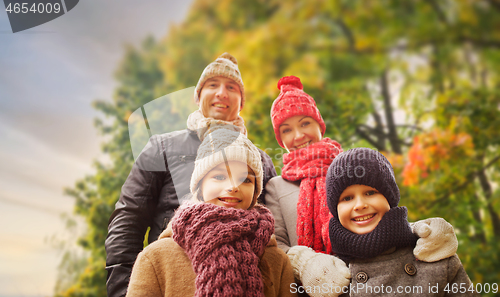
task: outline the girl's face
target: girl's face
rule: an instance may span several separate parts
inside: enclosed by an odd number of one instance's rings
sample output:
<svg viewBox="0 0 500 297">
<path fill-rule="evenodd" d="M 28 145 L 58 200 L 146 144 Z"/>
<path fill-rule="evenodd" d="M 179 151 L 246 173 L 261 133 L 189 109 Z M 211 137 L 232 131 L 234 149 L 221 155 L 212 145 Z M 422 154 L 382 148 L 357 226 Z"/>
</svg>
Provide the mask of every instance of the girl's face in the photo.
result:
<svg viewBox="0 0 500 297">
<path fill-rule="evenodd" d="M 390 210 L 390 206 L 386 198 L 374 188 L 364 185 L 351 185 L 343 191 L 340 197 L 337 208 L 340 223 L 347 229 L 356 234 L 365 234 L 373 231 L 380 221 L 385 213 Z"/>
<path fill-rule="evenodd" d="M 256 178 L 252 170 L 245 163 L 237 161 L 228 161 L 230 162 L 220 164 L 214 168 L 202 179 L 200 188 L 203 199 L 206 203 L 216 204 L 215 205 L 240 209 L 248 209 L 252 203 L 254 196 Z"/>
<path fill-rule="evenodd" d="M 318 142 L 322 140 L 322 135 L 320 126 L 318 122 L 309 116 L 297 115 L 287 119 L 280 125 L 279 129 L 280 137 L 286 149 L 290 152 L 306 147 L 311 144 Z"/>
</svg>

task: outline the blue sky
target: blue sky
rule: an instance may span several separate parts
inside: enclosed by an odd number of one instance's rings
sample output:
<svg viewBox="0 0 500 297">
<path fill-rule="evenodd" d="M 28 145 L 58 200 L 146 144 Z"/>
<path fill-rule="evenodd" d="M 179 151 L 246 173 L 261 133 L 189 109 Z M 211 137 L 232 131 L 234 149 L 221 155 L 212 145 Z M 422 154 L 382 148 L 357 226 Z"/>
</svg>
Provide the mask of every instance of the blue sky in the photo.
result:
<svg viewBox="0 0 500 297">
<path fill-rule="evenodd" d="M 188 10 L 191 1 L 132 1 L 128 0 L 94 1 L 80 1 L 75 8 L 64 15 L 46 24 L 13 34 L 3 4 L 0 14 L 0 241 L 0 297 L 23 296 L 48 296 L 52 294 L 60 255 L 50 243 L 50 238 L 68 238 L 61 215 L 72 213 L 73 199 L 63 195 L 63 188 L 72 186 L 76 180 L 92 172 L 92 159 L 102 158 L 100 151 L 101 140 L 93 126 L 93 118 L 100 115 L 90 106 L 92 101 L 98 99 L 111 100 L 115 83 L 113 73 L 124 53 L 124 44 L 138 45 L 149 33 L 158 39 L 167 35 L 169 24 L 181 22 Z"/>
</svg>

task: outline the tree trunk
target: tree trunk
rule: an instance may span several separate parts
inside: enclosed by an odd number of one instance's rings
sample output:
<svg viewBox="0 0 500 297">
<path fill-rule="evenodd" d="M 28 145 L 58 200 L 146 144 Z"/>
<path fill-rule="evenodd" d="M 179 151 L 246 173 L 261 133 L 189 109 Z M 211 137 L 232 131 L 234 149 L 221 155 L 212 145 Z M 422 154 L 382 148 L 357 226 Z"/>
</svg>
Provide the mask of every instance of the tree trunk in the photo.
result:
<svg viewBox="0 0 500 297">
<path fill-rule="evenodd" d="M 493 231 L 496 237 L 500 237 L 500 219 L 498 215 L 494 209 L 491 203 L 492 191 L 491 186 L 485 172 L 485 170 L 481 170 L 478 174 L 478 176 L 480 183 L 482 189 L 487 202 L 487 209 L 492 221 L 493 229 Z"/>
<path fill-rule="evenodd" d="M 479 229 L 481 230 L 476 230 L 475 228 L 475 233 L 474 237 L 476 240 L 480 240 L 482 243 L 486 243 L 486 237 L 484 232 L 484 228 Z M 478 224 L 482 225 L 484 224 L 479 212 L 479 210 L 474 210 L 472 214 L 473 214 L 474 219 L 476 220 Z M 475 192 L 474 196 L 477 201 L 478 199 L 477 194 Z"/>
<path fill-rule="evenodd" d="M 384 106 L 386 121 L 388 128 L 388 138 L 392 149 L 394 153 L 398 154 L 402 154 L 402 150 L 400 140 L 397 134 L 396 126 L 394 122 L 392 105 L 391 101 L 391 97 L 389 91 L 389 85 L 387 77 L 387 70 L 382 73 L 381 79 L 382 95 L 384 102 Z"/>
</svg>

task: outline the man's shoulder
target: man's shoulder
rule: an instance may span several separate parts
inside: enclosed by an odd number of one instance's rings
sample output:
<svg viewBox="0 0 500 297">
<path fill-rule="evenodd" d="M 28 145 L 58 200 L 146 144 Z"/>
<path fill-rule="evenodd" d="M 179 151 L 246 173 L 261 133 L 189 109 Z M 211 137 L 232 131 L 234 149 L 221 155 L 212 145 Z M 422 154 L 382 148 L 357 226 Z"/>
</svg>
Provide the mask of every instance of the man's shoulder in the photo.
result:
<svg viewBox="0 0 500 297">
<path fill-rule="evenodd" d="M 159 134 L 155 134 L 156 137 L 162 140 L 173 139 L 194 138 L 192 137 L 198 138 L 196 132 L 188 129 L 182 129 L 184 130 L 180 130 Z"/>
<path fill-rule="evenodd" d="M 266 179 L 267 180 L 275 176 L 276 176 L 276 170 L 275 170 L 273 162 L 270 156 L 264 151 L 259 148 L 258 148 L 261 158 L 263 167 L 266 174 L 265 177 L 265 183 L 267 183 Z"/>
<path fill-rule="evenodd" d="M 182 153 L 185 149 L 193 147 L 197 149 L 201 143 L 196 133 L 197 132 L 192 131 L 188 129 L 180 130 L 161 134 L 157 134 L 153 136 L 158 144 L 160 144 L 166 150 L 171 152 L 179 150 Z"/>
<path fill-rule="evenodd" d="M 257 147 L 257 148 L 259 152 L 263 158 L 267 158 L 271 159 L 269 155 L 263 150 L 261 148 Z"/>
</svg>

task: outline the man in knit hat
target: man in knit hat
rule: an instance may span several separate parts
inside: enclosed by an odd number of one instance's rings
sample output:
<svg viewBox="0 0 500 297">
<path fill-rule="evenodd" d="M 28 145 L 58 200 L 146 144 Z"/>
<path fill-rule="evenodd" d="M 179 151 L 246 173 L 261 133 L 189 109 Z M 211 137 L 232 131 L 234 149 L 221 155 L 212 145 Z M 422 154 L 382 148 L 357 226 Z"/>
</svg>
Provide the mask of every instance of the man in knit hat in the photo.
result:
<svg viewBox="0 0 500 297">
<path fill-rule="evenodd" d="M 108 272 L 107 285 L 108 296 L 125 296 L 133 264 L 138 254 L 143 248 L 144 237 L 149 226 L 148 242 L 155 241 L 168 224 L 179 204 L 179 200 L 189 192 L 189 182 L 194 169 L 194 163 L 198 148 L 206 135 L 214 126 L 227 125 L 245 135 L 247 134 L 244 121 L 239 114 L 245 103 L 244 86 L 238 67 L 237 60 L 231 55 L 225 52 L 205 68 L 195 88 L 194 99 L 200 108 L 189 116 L 187 123 L 187 129 L 159 135 L 153 135 L 133 166 L 131 172 L 123 186 L 119 199 L 109 221 L 107 238 L 105 244 L 107 256 L 105 268 Z M 276 173 L 271 158 L 261 150 L 259 150 L 263 165 L 263 174 L 264 186 Z"/>
</svg>

